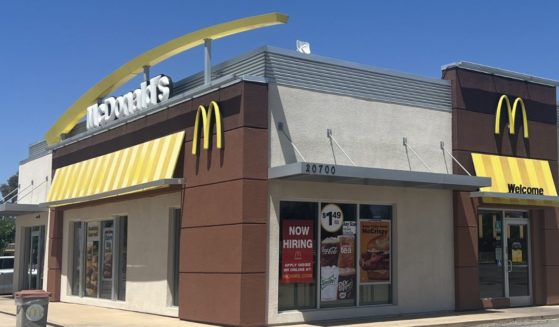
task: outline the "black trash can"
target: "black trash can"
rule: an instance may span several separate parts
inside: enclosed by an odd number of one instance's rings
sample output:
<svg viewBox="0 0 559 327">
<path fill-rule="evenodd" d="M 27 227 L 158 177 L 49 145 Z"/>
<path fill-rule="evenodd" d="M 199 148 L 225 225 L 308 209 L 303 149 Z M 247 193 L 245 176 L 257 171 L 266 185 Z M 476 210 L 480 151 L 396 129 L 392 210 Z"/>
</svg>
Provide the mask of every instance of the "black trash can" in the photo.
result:
<svg viewBox="0 0 559 327">
<path fill-rule="evenodd" d="M 46 327 L 47 321 L 48 306 L 50 293 L 42 290 L 23 290 L 14 294 L 17 309 L 16 322 L 16 327 Z"/>
</svg>

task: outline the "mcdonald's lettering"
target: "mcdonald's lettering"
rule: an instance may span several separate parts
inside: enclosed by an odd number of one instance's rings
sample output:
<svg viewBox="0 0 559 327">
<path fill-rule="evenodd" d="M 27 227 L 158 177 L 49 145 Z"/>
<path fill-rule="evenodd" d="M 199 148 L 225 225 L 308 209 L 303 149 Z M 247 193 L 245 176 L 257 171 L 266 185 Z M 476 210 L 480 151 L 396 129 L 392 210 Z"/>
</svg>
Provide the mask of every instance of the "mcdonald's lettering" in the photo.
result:
<svg viewBox="0 0 559 327">
<path fill-rule="evenodd" d="M 195 120 L 193 137 L 192 148 L 192 154 L 197 156 L 198 146 L 198 142 L 200 130 L 200 117 L 202 118 L 203 138 L 203 147 L 206 151 L 209 147 L 209 141 L 211 133 L 211 125 L 212 117 L 215 117 L 216 137 L 216 147 L 221 150 L 222 146 L 222 132 L 221 115 L 220 111 L 219 106 L 216 101 L 211 101 L 207 110 L 202 104 L 198 107 Z"/>
<path fill-rule="evenodd" d="M 502 95 L 499 100 L 497 107 L 496 113 L 495 130 L 495 134 L 500 134 L 500 125 L 501 111 L 503 104 L 506 104 L 509 122 L 509 134 L 514 135 L 515 133 L 515 126 L 516 112 L 519 104 L 522 110 L 523 128 L 523 138 L 529 138 L 528 127 L 526 109 L 522 98 L 518 97 L 514 100 L 512 107 L 507 95 Z"/>
</svg>

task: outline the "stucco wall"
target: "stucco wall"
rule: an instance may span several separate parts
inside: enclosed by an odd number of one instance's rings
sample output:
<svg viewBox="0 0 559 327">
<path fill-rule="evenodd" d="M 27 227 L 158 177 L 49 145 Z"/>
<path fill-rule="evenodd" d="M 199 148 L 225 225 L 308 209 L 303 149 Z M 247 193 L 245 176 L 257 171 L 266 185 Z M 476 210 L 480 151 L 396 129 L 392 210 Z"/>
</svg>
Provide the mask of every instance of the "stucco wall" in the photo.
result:
<svg viewBox="0 0 559 327">
<path fill-rule="evenodd" d="M 22 266 L 24 265 L 23 257 L 25 250 L 24 230 L 26 227 L 37 226 L 45 226 L 45 242 L 43 245 L 45 250 L 44 253 L 43 280 L 43 289 L 46 289 L 46 285 L 48 268 L 48 256 L 46 250 L 46 240 L 48 237 L 48 230 L 47 223 L 48 211 L 39 213 L 17 216 L 16 219 L 15 253 L 14 272 L 14 279 L 13 281 L 14 291 L 20 290 L 23 285 L 22 277 L 22 270 L 27 268 Z"/>
<path fill-rule="evenodd" d="M 326 128 L 332 129 L 334 138 L 358 166 L 406 170 L 429 171 L 411 151 L 407 155 L 402 138 L 407 137 L 408 142 L 434 172 L 446 173 L 452 172 L 451 159 L 439 148 L 442 140 L 449 152 L 452 148 L 451 125 L 452 119 L 451 112 L 364 100 L 354 98 L 269 84 L 270 132 L 270 167 L 303 160 L 299 157 L 296 161 L 296 154 L 288 140 L 288 136 L 308 162 L 335 163 L 342 165 L 352 165 L 340 149 L 327 138 Z M 283 128 L 286 135 L 278 130 L 278 122 L 283 123 Z"/>
<path fill-rule="evenodd" d="M 18 203 L 25 204 L 36 204 L 46 202 L 49 188 L 51 184 L 52 154 L 50 153 L 28 162 L 24 163 L 19 166 L 19 182 L 20 188 L 18 196 Z"/>
<path fill-rule="evenodd" d="M 170 225 L 170 208 L 180 208 L 181 192 L 161 195 L 68 210 L 64 212 L 63 250 L 61 288 L 61 301 L 96 305 L 173 316 L 178 316 L 178 308 L 170 306 L 171 300 L 169 278 L 169 274 L 171 255 L 169 249 Z M 128 216 L 128 224 L 126 288 L 126 301 L 116 301 L 74 296 L 70 295 L 69 274 L 70 267 L 68 257 L 72 258 L 70 243 L 71 237 L 71 223 L 75 221 L 88 221 L 108 219 L 117 216 Z"/>
<path fill-rule="evenodd" d="M 452 191 L 434 189 L 361 186 L 343 184 L 283 181 L 270 181 L 269 187 L 270 193 L 269 255 L 268 270 L 269 294 L 268 323 L 284 323 L 328 319 L 340 319 L 352 317 L 422 312 L 449 311 L 454 309 L 454 279 L 452 197 Z M 344 203 L 385 204 L 393 205 L 393 287 L 394 304 L 386 305 L 321 310 L 293 311 L 278 313 L 279 226 L 279 203 L 283 200 L 316 201 Z"/>
</svg>

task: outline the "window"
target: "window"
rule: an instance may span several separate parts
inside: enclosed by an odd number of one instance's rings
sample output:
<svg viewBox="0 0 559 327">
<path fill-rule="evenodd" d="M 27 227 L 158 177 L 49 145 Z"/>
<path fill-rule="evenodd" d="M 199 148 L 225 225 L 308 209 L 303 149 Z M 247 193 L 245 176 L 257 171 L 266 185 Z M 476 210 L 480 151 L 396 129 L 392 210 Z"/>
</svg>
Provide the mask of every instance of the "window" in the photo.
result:
<svg viewBox="0 0 559 327">
<path fill-rule="evenodd" d="M 179 263 L 180 243 L 181 221 L 181 209 L 174 208 L 171 209 L 170 222 L 170 251 L 171 273 L 169 277 L 170 281 L 171 299 L 171 304 L 174 306 L 178 306 L 179 296 Z"/>
<path fill-rule="evenodd" d="M 119 217 L 109 220 L 86 222 L 73 222 L 73 242 L 72 246 L 73 256 L 70 280 L 72 295 L 119 300 L 125 300 L 127 237 L 127 217 Z"/>
<path fill-rule="evenodd" d="M 14 267 L 14 259 L 12 258 L 3 258 L 1 259 L 0 260 L 0 269 L 13 269 Z"/>
<path fill-rule="evenodd" d="M 370 305 L 392 303 L 392 298 L 392 205 L 364 205 L 326 202 L 325 203 L 280 201 L 280 248 L 278 303 L 279 311 Z"/>
</svg>

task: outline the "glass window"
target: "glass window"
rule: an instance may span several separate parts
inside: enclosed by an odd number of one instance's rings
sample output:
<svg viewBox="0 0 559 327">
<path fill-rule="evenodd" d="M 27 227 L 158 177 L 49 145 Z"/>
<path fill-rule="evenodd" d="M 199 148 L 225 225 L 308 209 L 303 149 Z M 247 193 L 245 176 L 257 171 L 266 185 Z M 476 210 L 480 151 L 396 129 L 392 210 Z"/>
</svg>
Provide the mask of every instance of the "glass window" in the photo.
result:
<svg viewBox="0 0 559 327">
<path fill-rule="evenodd" d="M 280 201 L 280 236 L 279 291 L 278 306 L 279 310 L 327 308 L 392 303 L 392 270 L 391 262 L 392 240 L 392 205 L 362 205 L 342 203 L 329 203 Z"/>
<path fill-rule="evenodd" d="M 12 258 L 2 258 L 4 259 L 0 259 L 0 269 L 13 269 L 14 267 L 14 259 Z"/>
<path fill-rule="evenodd" d="M 353 204 L 327 203 L 321 203 L 320 222 L 321 226 L 320 235 L 320 291 L 321 307 L 325 308 L 328 307 L 351 306 L 355 305 L 356 297 L 356 292 L 355 288 L 356 282 L 355 256 L 356 252 L 356 229 L 357 205 Z"/>
<path fill-rule="evenodd" d="M 480 210 L 478 213 L 478 225 L 479 273 L 480 297 L 485 298 L 504 297 L 504 289 L 503 246 L 502 233 L 503 225 L 502 212 L 498 211 L 486 211 Z"/>
<path fill-rule="evenodd" d="M 73 257 L 72 261 L 71 282 L 71 294 L 77 296 L 81 295 L 80 290 L 80 279 L 82 268 L 83 260 L 82 253 L 81 249 L 83 249 L 83 226 L 82 222 L 76 222 L 72 224 L 73 226 Z"/>
<path fill-rule="evenodd" d="M 118 250 L 117 265 L 118 269 L 117 284 L 116 289 L 118 290 L 117 295 L 117 299 L 121 301 L 125 301 L 126 285 L 127 261 L 127 216 L 117 218 L 118 234 Z"/>
<path fill-rule="evenodd" d="M 124 300 L 126 273 L 126 253 L 127 217 L 119 217 L 109 220 L 90 222 L 73 222 L 73 242 L 72 246 L 73 256 L 71 271 L 71 295 Z"/>
<path fill-rule="evenodd" d="M 178 306 L 179 296 L 179 260 L 180 244 L 181 222 L 181 209 L 171 209 L 171 241 L 171 255 L 170 255 L 172 263 L 171 274 L 170 278 L 171 278 L 170 288 L 172 297 L 172 306 Z"/>
<path fill-rule="evenodd" d="M 360 223 L 359 227 L 360 249 L 360 257 L 359 261 L 360 269 L 360 305 L 385 304 L 392 303 L 392 286 L 391 282 L 392 274 L 391 269 L 392 251 L 392 232 L 391 228 L 392 218 L 392 206 L 382 205 L 360 205 Z"/>
<path fill-rule="evenodd" d="M 315 239 L 318 208 L 318 203 L 304 202 L 282 202 L 280 204 L 280 245 L 279 294 L 278 304 L 279 310 L 301 309 L 316 308 L 316 250 Z"/>
</svg>

